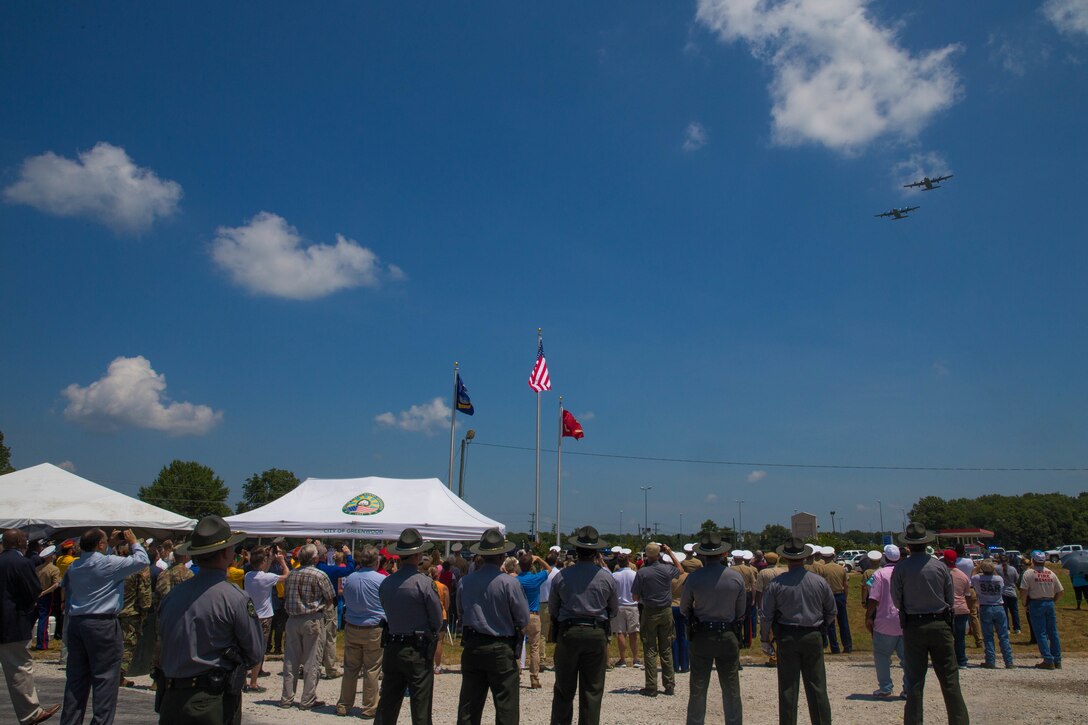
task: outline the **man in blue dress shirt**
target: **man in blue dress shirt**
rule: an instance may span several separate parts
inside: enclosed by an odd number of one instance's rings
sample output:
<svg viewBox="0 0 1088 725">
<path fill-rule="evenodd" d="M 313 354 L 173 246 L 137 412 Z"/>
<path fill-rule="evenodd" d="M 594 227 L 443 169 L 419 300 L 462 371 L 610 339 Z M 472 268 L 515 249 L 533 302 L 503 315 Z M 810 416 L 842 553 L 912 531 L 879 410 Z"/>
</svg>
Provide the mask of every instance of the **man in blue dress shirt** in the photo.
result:
<svg viewBox="0 0 1088 725">
<path fill-rule="evenodd" d="M 361 672 L 364 678 L 362 702 L 362 713 L 365 718 L 372 718 L 376 715 L 383 654 L 380 625 L 385 616 L 379 595 L 379 587 L 386 577 L 375 570 L 380 558 L 377 549 L 371 545 L 365 545 L 359 557 L 360 568 L 344 580 L 343 593 L 345 606 L 344 649 L 344 666 L 341 692 L 337 705 L 337 715 L 346 716 L 354 705 L 358 678 Z"/>
<path fill-rule="evenodd" d="M 125 578 L 149 566 L 149 557 L 131 530 L 114 531 L 109 539 L 102 529 L 95 528 L 86 532 L 80 539 L 81 557 L 69 566 L 62 581 L 66 603 L 66 627 L 68 631 L 67 677 L 61 721 L 62 725 L 79 725 L 83 723 L 88 697 L 93 688 L 92 725 L 111 725 L 114 719 L 119 684 L 123 642 L 118 614 L 122 607 Z M 131 556 L 123 557 L 105 554 L 109 540 L 116 544 L 126 540 L 131 549 Z"/>
</svg>

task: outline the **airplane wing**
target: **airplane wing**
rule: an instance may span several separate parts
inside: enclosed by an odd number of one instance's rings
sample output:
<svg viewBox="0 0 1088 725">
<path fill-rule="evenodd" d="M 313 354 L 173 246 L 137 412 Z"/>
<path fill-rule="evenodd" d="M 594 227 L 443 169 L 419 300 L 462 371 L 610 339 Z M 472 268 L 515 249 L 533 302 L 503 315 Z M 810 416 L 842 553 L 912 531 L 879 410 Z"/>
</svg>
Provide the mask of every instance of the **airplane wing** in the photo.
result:
<svg viewBox="0 0 1088 725">
<path fill-rule="evenodd" d="M 893 216 L 893 212 L 883 212 L 885 213 L 881 213 L 874 215 L 876 218 L 885 217 Z"/>
<path fill-rule="evenodd" d="M 925 183 L 921 181 L 912 183 L 904 185 L 903 184 L 903 188 L 909 188 L 920 187 L 925 185 Z"/>
<path fill-rule="evenodd" d="M 941 176 L 932 180 L 934 183 L 939 182 L 947 180 L 953 178 L 954 175 L 949 175 L 945 176 Z"/>
<path fill-rule="evenodd" d="M 920 208 L 920 206 L 912 206 L 914 207 L 909 207 L 901 209 L 899 211 L 904 214 L 915 211 L 916 210 Z"/>
</svg>

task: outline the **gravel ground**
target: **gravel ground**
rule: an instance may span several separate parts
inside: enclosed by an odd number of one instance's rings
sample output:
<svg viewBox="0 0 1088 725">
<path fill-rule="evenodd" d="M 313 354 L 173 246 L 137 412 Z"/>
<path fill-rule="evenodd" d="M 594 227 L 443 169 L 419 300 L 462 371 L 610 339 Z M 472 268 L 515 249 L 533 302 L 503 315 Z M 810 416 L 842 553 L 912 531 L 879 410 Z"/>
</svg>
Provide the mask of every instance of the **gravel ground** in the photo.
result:
<svg viewBox="0 0 1088 725">
<path fill-rule="evenodd" d="M 1088 692 L 1088 658 L 1065 658 L 1061 671 L 1040 671 L 1031 667 L 1037 659 L 1022 659 L 1015 670 L 985 670 L 973 666 L 961 672 L 961 682 L 972 718 L 977 722 L 1008 723 L 1073 723 L 1085 721 L 1084 706 Z M 891 723 L 902 720 L 903 701 L 875 701 L 869 694 L 876 688 L 872 661 L 860 655 L 825 657 L 833 717 L 836 723 L 851 724 Z M 651 699 L 636 694 L 643 683 L 643 671 L 629 668 L 609 671 L 601 723 L 621 725 L 657 725 L 684 722 L 687 700 L 688 674 L 677 675 L 677 696 Z M 319 682 L 318 696 L 330 705 L 304 714 L 295 708 L 283 710 L 277 707 L 279 662 L 268 662 L 266 668 L 274 674 L 262 680 L 269 693 L 244 696 L 243 723 L 344 722 L 335 715 L 335 705 L 341 680 Z M 752 664 L 751 658 L 742 657 L 741 683 L 745 721 L 759 724 L 777 722 L 777 686 L 775 670 Z M 523 676 L 521 695 L 522 723 L 547 723 L 550 713 L 552 672 L 543 672 L 544 689 L 528 690 L 528 675 Z M 461 679 L 455 671 L 436 676 L 434 724 L 453 724 Z M 122 701 L 121 706 L 128 716 L 125 722 L 154 722 L 149 679 L 144 676 Z M 925 709 L 927 723 L 946 723 L 940 691 L 931 674 L 927 681 Z M 42 683 L 41 689 L 53 691 L 63 687 L 63 671 L 54 664 L 35 662 L 35 675 Z M 723 722 L 721 701 L 712 688 L 708 701 L 707 723 Z M 798 723 L 809 723 L 802 694 Z M 494 722 L 494 712 L 488 699 L 483 722 Z M 407 700 L 398 723 L 410 723 Z M 10 704 L 0 705 L 0 720 L 10 715 Z M 351 716 L 359 716 L 358 702 Z M 146 715 L 139 714 L 146 701 Z"/>
</svg>

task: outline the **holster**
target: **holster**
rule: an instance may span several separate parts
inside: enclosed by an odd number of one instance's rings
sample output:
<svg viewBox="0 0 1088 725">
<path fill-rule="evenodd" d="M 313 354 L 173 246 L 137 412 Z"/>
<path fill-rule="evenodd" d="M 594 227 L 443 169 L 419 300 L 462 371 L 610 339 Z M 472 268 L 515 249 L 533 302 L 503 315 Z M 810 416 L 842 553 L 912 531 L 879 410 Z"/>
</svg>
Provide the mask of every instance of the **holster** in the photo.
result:
<svg viewBox="0 0 1088 725">
<path fill-rule="evenodd" d="M 389 633 L 388 624 L 386 620 L 382 619 L 380 622 L 381 633 L 380 640 L 380 644 L 383 649 L 387 647 L 389 643 Z"/>
<path fill-rule="evenodd" d="M 525 640 L 522 629 L 518 627 L 515 628 L 514 643 L 514 651 L 515 659 L 520 660 Z"/>
<path fill-rule="evenodd" d="M 733 620 L 731 630 L 737 638 L 739 644 L 743 647 L 745 646 L 745 635 L 746 621 L 743 619 L 739 620 Z"/>
<path fill-rule="evenodd" d="M 154 701 L 154 711 L 158 714 L 166 692 L 166 679 L 162 670 L 157 667 L 153 667 L 150 672 L 150 676 L 152 680 L 156 685 Z"/>
</svg>

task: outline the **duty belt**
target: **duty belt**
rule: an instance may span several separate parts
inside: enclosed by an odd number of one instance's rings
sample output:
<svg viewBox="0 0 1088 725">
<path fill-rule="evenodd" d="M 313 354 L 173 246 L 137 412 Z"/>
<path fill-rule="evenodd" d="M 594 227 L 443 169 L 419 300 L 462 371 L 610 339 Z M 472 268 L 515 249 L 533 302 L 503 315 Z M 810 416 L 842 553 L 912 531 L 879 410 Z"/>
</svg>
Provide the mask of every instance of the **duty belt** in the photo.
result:
<svg viewBox="0 0 1088 725">
<path fill-rule="evenodd" d="M 188 689 L 206 690 L 216 688 L 221 689 L 224 681 L 224 675 L 222 670 L 203 673 L 195 677 L 179 678 L 164 678 L 166 689 L 173 689 L 177 690 Z"/>
<path fill-rule="evenodd" d="M 413 633 L 414 634 L 388 634 L 388 641 L 392 642 L 413 643 L 417 641 L 417 635 Z"/>
<path fill-rule="evenodd" d="M 561 621 L 560 625 L 564 627 L 573 627 L 571 626 L 600 628 L 604 627 L 605 622 L 590 618 L 573 618 Z"/>
<path fill-rule="evenodd" d="M 515 639 L 515 635 L 504 636 L 500 635 L 495 635 L 477 630 L 470 627 L 463 627 L 463 637 L 471 639 L 479 639 L 497 641 L 510 641 Z"/>
<path fill-rule="evenodd" d="M 782 629 L 806 632 L 819 632 L 824 630 L 823 626 L 809 626 L 795 625 L 783 623 L 779 623 L 778 626 Z"/>
<path fill-rule="evenodd" d="M 697 621 L 694 626 L 695 631 L 725 632 L 732 631 L 734 624 L 732 621 Z"/>
<path fill-rule="evenodd" d="M 911 613 L 905 614 L 907 622 L 925 622 L 941 620 L 946 620 L 949 612 L 947 610 L 942 612 L 910 614 Z"/>
</svg>

